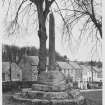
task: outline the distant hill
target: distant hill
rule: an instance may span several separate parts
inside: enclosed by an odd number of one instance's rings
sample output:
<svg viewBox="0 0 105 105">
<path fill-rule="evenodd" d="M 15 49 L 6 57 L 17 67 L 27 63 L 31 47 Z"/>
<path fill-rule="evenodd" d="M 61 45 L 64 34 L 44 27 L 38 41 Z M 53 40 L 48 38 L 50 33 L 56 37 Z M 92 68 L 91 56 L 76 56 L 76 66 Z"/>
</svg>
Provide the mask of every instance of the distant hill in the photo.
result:
<svg viewBox="0 0 105 105">
<path fill-rule="evenodd" d="M 6 61 L 17 62 L 18 61 L 19 62 L 23 55 L 34 56 L 38 56 L 39 49 L 36 49 L 38 48 L 31 46 L 33 47 L 21 47 L 21 48 L 17 46 L 11 45 L 12 46 L 8 45 L 2 45 L 2 61 Z M 55 54 L 57 62 L 58 61 L 65 61 L 66 60 L 65 57 L 61 56 L 56 50 Z M 47 55 L 48 57 L 48 52 L 49 52 L 47 48 Z"/>
<path fill-rule="evenodd" d="M 97 66 L 99 69 L 101 67 L 102 69 L 102 62 L 101 61 L 95 62 L 97 61 L 89 61 L 85 62 L 78 62 L 78 64 L 83 65 L 91 65 L 89 66 L 93 65 L 91 66 Z"/>
</svg>

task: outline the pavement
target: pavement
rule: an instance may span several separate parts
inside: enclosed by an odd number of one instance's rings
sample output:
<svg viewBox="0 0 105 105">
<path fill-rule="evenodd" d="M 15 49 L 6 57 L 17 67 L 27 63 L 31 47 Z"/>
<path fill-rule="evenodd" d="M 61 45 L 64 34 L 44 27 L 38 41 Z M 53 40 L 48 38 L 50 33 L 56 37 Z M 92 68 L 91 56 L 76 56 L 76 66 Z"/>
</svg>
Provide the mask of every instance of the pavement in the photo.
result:
<svg viewBox="0 0 105 105">
<path fill-rule="evenodd" d="M 84 90 L 80 90 L 80 92 L 86 92 L 97 91 L 102 91 L 102 89 L 86 89 Z"/>
</svg>

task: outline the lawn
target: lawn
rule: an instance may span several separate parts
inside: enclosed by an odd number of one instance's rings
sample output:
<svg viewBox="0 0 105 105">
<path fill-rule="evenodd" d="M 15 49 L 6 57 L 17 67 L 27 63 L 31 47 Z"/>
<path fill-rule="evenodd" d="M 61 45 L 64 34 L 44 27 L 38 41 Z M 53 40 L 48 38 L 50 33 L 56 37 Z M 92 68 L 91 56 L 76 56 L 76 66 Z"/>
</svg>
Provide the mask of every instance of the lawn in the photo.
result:
<svg viewBox="0 0 105 105">
<path fill-rule="evenodd" d="M 90 91 L 88 92 L 83 92 L 82 95 L 86 97 L 88 101 L 88 104 L 90 105 L 102 105 L 102 91 Z M 91 103 L 92 104 L 90 104 L 90 103 Z"/>
<path fill-rule="evenodd" d="M 11 97 L 14 93 L 8 92 L 9 93 L 5 93 L 3 94 L 2 105 L 30 105 L 27 103 L 23 103 L 14 101 Z"/>
<path fill-rule="evenodd" d="M 102 105 L 102 91 L 90 91 L 92 92 L 88 91 L 90 92 L 82 92 L 82 95 L 86 97 L 87 98 L 87 102 L 88 104 L 86 105 Z M 2 101 L 3 99 L 3 104 L 1 105 L 26 105 L 26 102 L 25 104 L 23 103 L 18 102 L 18 103 L 13 101 L 11 98 L 11 95 L 14 93 L 9 92 L 7 93 L 3 93 L 3 97 Z M 27 105 L 28 105 L 28 104 L 27 103 Z"/>
</svg>

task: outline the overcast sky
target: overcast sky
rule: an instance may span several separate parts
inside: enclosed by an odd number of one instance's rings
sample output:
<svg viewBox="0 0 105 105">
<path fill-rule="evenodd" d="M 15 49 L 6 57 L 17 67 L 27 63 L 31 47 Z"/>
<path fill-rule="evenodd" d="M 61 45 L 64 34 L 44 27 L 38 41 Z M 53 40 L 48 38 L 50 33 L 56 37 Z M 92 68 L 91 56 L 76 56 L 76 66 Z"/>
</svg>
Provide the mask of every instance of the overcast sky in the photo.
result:
<svg viewBox="0 0 105 105">
<path fill-rule="evenodd" d="M 84 61 L 91 60 L 91 50 L 93 46 L 95 43 L 89 40 L 88 43 L 86 38 L 83 39 L 85 40 L 80 41 L 77 39 L 74 43 L 73 42 L 71 46 L 69 43 L 68 45 L 66 41 L 62 41 L 63 23 L 63 22 L 60 16 L 56 13 L 54 13 L 55 21 L 55 45 L 56 51 L 60 53 L 62 55 L 67 55 L 67 57 L 71 60 L 79 60 Z M 2 35 L 2 43 L 10 44 L 14 44 L 21 47 L 24 46 L 36 46 L 34 47 L 39 48 L 39 40 L 37 34 L 37 30 L 39 29 L 35 28 L 34 27 L 34 26 L 31 20 L 29 23 L 28 21 L 30 19 L 29 17 L 25 18 L 26 22 L 25 20 L 25 25 L 21 27 L 22 29 L 21 33 L 15 34 L 17 35 L 12 35 L 8 37 L 7 33 L 5 31 L 6 27 L 10 26 L 9 25 L 9 21 L 7 25 L 6 20 L 6 6 L 2 7 L 2 12 L 0 8 L 0 30 L 1 28 L 0 32 Z M 95 52 L 94 55 L 92 58 L 92 59 L 97 60 L 101 60 L 101 52 L 99 47 L 96 54 Z M 75 34 L 73 35 L 78 35 L 78 33 L 79 29 L 75 29 L 73 33 Z M 48 33 L 48 21 L 47 23 L 47 35 Z M 47 49 L 48 47 L 48 39 L 47 41 Z M 11 10 L 13 11 L 13 7 Z M 27 25 L 28 27 L 28 28 L 26 27 Z M 1 2 L 0 4 L 1 6 Z M 80 27 L 79 25 L 78 27 Z M 70 49 L 71 47 L 71 51 Z"/>
</svg>

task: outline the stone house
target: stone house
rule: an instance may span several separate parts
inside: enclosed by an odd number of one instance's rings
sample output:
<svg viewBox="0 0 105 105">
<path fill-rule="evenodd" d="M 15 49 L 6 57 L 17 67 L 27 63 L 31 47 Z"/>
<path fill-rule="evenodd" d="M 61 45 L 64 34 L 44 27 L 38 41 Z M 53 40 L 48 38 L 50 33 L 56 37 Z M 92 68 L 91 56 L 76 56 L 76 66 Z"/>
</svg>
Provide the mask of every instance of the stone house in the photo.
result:
<svg viewBox="0 0 105 105">
<path fill-rule="evenodd" d="M 90 69 L 87 65 L 81 65 L 82 69 L 82 80 L 83 82 L 87 81 L 89 81 L 87 82 L 92 81 L 92 73 Z"/>
<path fill-rule="evenodd" d="M 22 70 L 22 80 L 25 81 L 36 81 L 37 80 L 38 72 L 37 68 L 39 60 L 38 56 L 23 56 L 23 57 L 20 62 L 19 65 Z M 47 72 L 48 66 L 48 58 L 47 61 L 46 70 Z"/>
<path fill-rule="evenodd" d="M 88 66 L 86 65 L 81 65 L 82 69 L 82 81 L 80 82 L 80 86 L 78 86 L 82 89 L 87 89 L 87 82 L 91 82 L 92 80 L 92 73 Z"/>
<path fill-rule="evenodd" d="M 96 81 L 100 82 L 100 80 L 101 82 L 103 77 L 102 72 L 102 68 L 94 67 L 94 68 L 97 72 L 97 76 Z"/>
<path fill-rule="evenodd" d="M 37 66 L 39 61 L 38 56 L 23 56 L 19 64 L 19 66 L 22 70 L 22 80 L 24 81 L 28 81 L 37 80 Z"/>
<path fill-rule="evenodd" d="M 69 61 L 69 63 L 72 67 L 73 68 L 72 71 L 74 71 L 70 73 L 72 74 L 73 72 L 74 77 L 73 81 L 76 82 L 78 82 L 82 80 L 82 69 L 80 65 L 79 66 L 78 62 L 74 61 Z"/>
<path fill-rule="evenodd" d="M 99 68 L 96 66 L 91 67 L 93 68 L 89 67 L 91 71 L 92 73 L 93 71 L 93 82 L 98 82 L 102 81 L 102 68 Z"/>
<path fill-rule="evenodd" d="M 69 77 L 67 76 L 73 77 L 74 76 L 72 71 L 73 69 L 73 67 L 68 63 L 63 61 L 59 61 L 57 62 L 56 62 L 58 66 L 60 71 L 66 76 L 64 77 Z M 71 74 L 71 72 L 72 72 L 72 73 Z"/>
<path fill-rule="evenodd" d="M 2 81 L 10 81 L 10 65 L 11 67 L 11 80 L 14 81 L 21 81 L 22 79 L 22 72 L 20 68 L 19 69 L 19 65 L 18 67 L 16 63 L 9 64 L 11 63 L 7 62 L 2 62 Z"/>
<path fill-rule="evenodd" d="M 56 63 L 59 65 L 60 69 L 62 72 L 62 74 L 63 72 L 65 76 L 68 77 L 68 76 L 72 78 L 73 82 L 77 82 L 81 80 L 82 79 L 81 74 L 81 72 L 82 68 L 75 62 L 72 61 L 68 62 L 60 61 Z"/>
<path fill-rule="evenodd" d="M 92 67 L 88 65 L 83 65 L 86 67 L 82 70 L 84 70 L 83 75 L 85 78 L 88 78 L 84 81 L 89 81 L 98 82 L 102 81 L 102 68 L 98 68 L 97 66 L 92 66 Z M 86 76 L 85 74 L 86 72 Z M 83 67 L 83 66 L 82 65 L 82 67 Z M 84 74 L 84 72 L 85 72 L 85 73 Z M 83 79 L 84 79 L 84 78 L 83 77 Z"/>
<path fill-rule="evenodd" d="M 9 73 L 10 63 L 8 62 L 2 62 L 2 81 L 10 81 L 10 71 Z"/>
<path fill-rule="evenodd" d="M 87 89 L 87 83 L 90 82 L 98 82 L 102 81 L 102 68 L 99 68 L 95 66 L 92 67 L 88 65 L 81 65 L 82 69 L 82 79 L 81 84 L 82 82 L 82 88 Z"/>
</svg>

